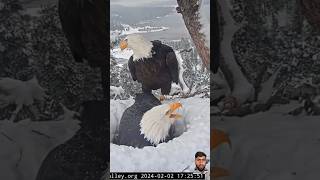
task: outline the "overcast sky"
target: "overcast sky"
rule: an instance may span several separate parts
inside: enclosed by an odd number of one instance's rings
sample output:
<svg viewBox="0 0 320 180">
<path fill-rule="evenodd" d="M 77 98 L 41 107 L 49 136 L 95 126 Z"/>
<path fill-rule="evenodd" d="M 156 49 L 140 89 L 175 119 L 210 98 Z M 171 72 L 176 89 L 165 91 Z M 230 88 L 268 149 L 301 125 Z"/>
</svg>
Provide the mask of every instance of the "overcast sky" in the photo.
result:
<svg viewBox="0 0 320 180">
<path fill-rule="evenodd" d="M 132 6 L 170 6 L 177 5 L 177 1 L 175 0 L 111 0 L 111 5 L 115 5 Z"/>
</svg>

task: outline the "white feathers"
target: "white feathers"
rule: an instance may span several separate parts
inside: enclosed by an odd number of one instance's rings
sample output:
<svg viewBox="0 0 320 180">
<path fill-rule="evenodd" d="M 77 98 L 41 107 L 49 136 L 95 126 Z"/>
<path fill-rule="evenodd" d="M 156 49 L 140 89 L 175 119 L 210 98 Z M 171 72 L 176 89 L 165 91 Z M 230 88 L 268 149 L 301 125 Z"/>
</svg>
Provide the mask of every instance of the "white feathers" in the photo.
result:
<svg viewBox="0 0 320 180">
<path fill-rule="evenodd" d="M 144 134 L 144 137 L 153 144 L 157 145 L 166 138 L 169 132 L 169 130 L 174 121 L 174 119 L 170 118 L 164 114 L 170 109 L 170 108 L 168 104 L 161 104 L 163 105 L 156 106 L 151 109 L 144 114 L 140 123 L 140 128 L 141 134 Z"/>
<path fill-rule="evenodd" d="M 138 34 L 131 34 L 127 36 L 128 49 L 129 48 L 131 48 L 133 51 L 133 60 L 135 61 L 144 58 L 150 58 L 152 55 L 151 50 L 153 46 L 151 42 L 144 39 L 144 37 Z"/>
</svg>

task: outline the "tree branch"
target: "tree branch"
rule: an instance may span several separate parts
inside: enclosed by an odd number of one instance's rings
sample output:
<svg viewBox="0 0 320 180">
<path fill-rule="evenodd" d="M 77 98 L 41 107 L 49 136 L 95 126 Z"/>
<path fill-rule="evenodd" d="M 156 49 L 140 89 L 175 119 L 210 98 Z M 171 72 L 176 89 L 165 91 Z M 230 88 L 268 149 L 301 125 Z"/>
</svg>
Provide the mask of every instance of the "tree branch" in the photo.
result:
<svg viewBox="0 0 320 180">
<path fill-rule="evenodd" d="M 201 0 L 177 0 L 178 6 L 176 9 L 178 13 L 181 13 L 187 29 L 196 47 L 198 53 L 201 58 L 203 63 L 206 67 L 208 69 L 210 69 L 210 52 L 209 48 L 205 44 L 205 36 L 200 31 L 202 26 L 200 22 L 199 12 Z"/>
</svg>

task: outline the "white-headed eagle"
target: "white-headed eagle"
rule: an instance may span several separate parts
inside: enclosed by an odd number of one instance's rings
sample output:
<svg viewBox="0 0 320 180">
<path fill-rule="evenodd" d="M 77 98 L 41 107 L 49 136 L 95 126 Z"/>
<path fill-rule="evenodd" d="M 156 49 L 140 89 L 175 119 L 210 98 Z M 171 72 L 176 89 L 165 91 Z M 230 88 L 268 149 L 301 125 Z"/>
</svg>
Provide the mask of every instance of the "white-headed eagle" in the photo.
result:
<svg viewBox="0 0 320 180">
<path fill-rule="evenodd" d="M 157 145 L 161 142 L 165 141 L 167 137 L 168 135 L 169 137 L 169 131 L 171 127 L 175 122 L 177 120 L 181 119 L 182 115 L 175 113 L 177 109 L 182 107 L 181 103 L 176 102 L 174 103 L 168 104 L 164 104 L 157 106 L 154 107 L 145 113 L 144 114 L 141 120 L 140 125 L 141 129 L 140 130 L 141 132 L 148 141 L 155 145 Z"/>
<path fill-rule="evenodd" d="M 151 93 L 151 90 L 161 89 L 161 93 L 164 95 L 168 95 L 170 93 L 172 81 L 177 84 L 179 83 L 179 65 L 174 50 L 170 47 L 162 43 L 158 40 L 151 41 L 151 42 L 144 39 L 143 36 L 136 34 L 131 34 L 126 37 L 120 44 L 120 49 L 130 48 L 133 50 L 133 54 L 130 58 L 128 62 L 128 66 L 133 80 L 141 83 L 143 92 L 147 93 Z"/>
</svg>

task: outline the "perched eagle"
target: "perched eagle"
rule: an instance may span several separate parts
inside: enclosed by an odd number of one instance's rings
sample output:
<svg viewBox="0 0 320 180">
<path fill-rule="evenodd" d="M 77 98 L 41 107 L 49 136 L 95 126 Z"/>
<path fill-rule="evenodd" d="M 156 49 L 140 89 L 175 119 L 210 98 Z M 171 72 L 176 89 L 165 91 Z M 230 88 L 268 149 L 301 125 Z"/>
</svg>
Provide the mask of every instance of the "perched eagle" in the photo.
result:
<svg viewBox="0 0 320 180">
<path fill-rule="evenodd" d="M 179 65 L 174 50 L 170 47 L 164 44 L 157 40 L 153 41 L 147 41 L 140 35 L 136 34 L 132 34 L 127 36 L 120 44 L 121 51 L 127 47 L 133 49 L 133 54 L 130 58 L 128 62 L 128 66 L 133 80 L 141 83 L 143 92 L 147 93 L 151 93 L 151 90 L 161 89 L 161 93 L 164 95 L 168 95 L 170 93 L 172 81 L 177 84 L 179 83 Z"/>
<path fill-rule="evenodd" d="M 107 13 L 108 1 L 102 0 L 59 0 L 59 13 L 62 29 L 67 39 L 73 56 L 76 62 L 83 62 L 85 59 L 91 67 L 101 67 L 102 84 L 104 91 L 106 97 L 107 91 L 107 61 L 109 58 L 109 49 L 108 38 L 109 34 L 107 26 L 108 19 L 107 18 Z"/>
</svg>

